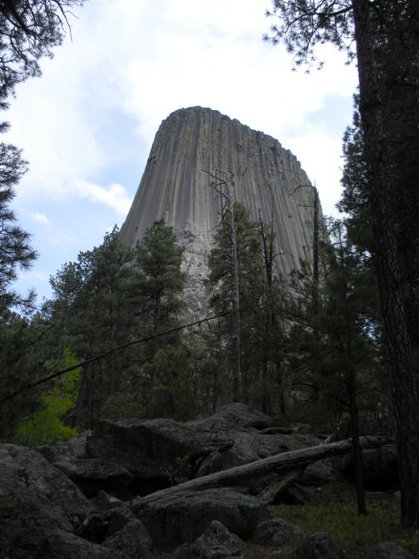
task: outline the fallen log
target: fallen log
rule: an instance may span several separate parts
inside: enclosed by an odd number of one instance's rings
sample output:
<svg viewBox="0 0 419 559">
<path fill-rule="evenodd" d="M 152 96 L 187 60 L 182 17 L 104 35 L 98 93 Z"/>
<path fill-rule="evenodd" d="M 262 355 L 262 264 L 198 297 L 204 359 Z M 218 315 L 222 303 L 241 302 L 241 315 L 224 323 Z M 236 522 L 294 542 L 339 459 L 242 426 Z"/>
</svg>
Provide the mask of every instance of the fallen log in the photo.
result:
<svg viewBox="0 0 419 559">
<path fill-rule="evenodd" d="M 333 443 L 320 445 L 281 453 L 262 459 L 190 480 L 172 487 L 158 491 L 137 499 L 143 503 L 151 502 L 182 491 L 191 490 L 200 490 L 228 485 L 236 484 L 248 478 L 266 475 L 273 470 L 286 472 L 309 464 L 318 460 L 345 454 L 353 449 L 351 440 L 344 440 Z M 370 448 L 379 445 L 379 440 L 363 439 L 362 444 L 363 448 Z"/>
</svg>

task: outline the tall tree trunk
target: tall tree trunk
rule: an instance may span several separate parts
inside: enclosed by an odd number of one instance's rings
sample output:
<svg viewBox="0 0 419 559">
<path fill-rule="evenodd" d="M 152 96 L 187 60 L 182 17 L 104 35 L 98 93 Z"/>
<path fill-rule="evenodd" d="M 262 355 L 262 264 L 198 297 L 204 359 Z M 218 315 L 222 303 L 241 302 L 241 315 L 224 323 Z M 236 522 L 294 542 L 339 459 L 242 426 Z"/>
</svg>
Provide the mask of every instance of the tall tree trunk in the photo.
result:
<svg viewBox="0 0 419 559">
<path fill-rule="evenodd" d="M 313 264 L 312 287 L 312 323 L 314 343 L 312 354 L 313 397 L 315 402 L 320 401 L 320 391 L 319 380 L 321 353 L 320 327 L 319 324 L 319 198 L 317 188 L 313 187 L 314 200 L 313 201 L 313 207 L 314 211 L 313 216 Z"/>
<path fill-rule="evenodd" d="M 242 382 L 241 359 L 241 328 L 240 305 L 239 267 L 238 257 L 237 238 L 234 203 L 232 197 L 232 191 L 234 187 L 234 180 L 232 177 L 230 192 L 227 193 L 227 199 L 229 207 L 229 211 L 231 216 L 231 255 L 232 265 L 233 287 L 233 334 L 232 338 L 233 346 L 232 386 L 233 394 L 233 402 L 242 402 Z"/>
<path fill-rule="evenodd" d="M 360 109 L 364 134 L 364 148 L 369 174 L 369 201 L 374 237 L 374 257 L 379 288 L 380 300 L 392 387 L 393 404 L 397 429 L 397 437 L 401 491 L 402 522 L 404 526 L 419 526 L 419 408 L 418 391 L 411 360 L 411 350 L 404 309 L 397 255 L 395 229 L 391 213 L 391 196 L 389 175 L 382 121 L 382 109 L 373 50 L 373 36 L 370 15 L 371 3 L 366 0 L 352 0 L 354 19 L 360 91 Z"/>
<path fill-rule="evenodd" d="M 359 412 L 357 398 L 357 374 L 355 369 L 351 368 L 348 372 L 348 377 L 350 408 L 350 413 L 351 435 L 353 455 L 355 475 L 358 513 L 360 515 L 366 515 L 367 513 L 364 482 L 363 453 L 360 442 L 359 419 Z"/>
</svg>

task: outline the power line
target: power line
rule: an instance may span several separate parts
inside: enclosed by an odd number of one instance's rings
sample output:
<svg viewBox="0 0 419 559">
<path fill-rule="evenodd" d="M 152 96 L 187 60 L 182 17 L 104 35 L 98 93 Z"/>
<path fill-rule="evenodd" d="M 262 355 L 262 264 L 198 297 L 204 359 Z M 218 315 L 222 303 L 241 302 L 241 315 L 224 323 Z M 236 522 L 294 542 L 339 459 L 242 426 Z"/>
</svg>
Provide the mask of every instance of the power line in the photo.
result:
<svg viewBox="0 0 419 559">
<path fill-rule="evenodd" d="M 186 324 L 181 325 L 157 334 L 149 336 L 126 343 L 102 354 L 61 370 L 30 384 L 27 385 L 13 392 L 0 400 L 0 405 L 31 389 L 54 379 L 66 373 L 104 359 L 113 354 L 132 346 L 174 333 L 190 327 L 199 325 L 227 315 L 231 314 L 231 310 L 226 312 L 211 316 Z"/>
</svg>

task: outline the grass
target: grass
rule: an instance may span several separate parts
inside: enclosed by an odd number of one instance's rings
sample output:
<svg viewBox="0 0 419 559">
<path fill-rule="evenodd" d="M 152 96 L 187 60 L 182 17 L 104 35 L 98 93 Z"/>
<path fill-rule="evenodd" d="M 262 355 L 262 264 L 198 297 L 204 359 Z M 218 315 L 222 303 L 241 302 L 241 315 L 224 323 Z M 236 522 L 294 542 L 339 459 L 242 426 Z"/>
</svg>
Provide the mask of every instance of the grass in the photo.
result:
<svg viewBox="0 0 419 559">
<path fill-rule="evenodd" d="M 292 505 L 279 505 L 270 507 L 272 515 L 280 517 L 302 528 L 309 533 L 327 532 L 335 543 L 337 548 L 344 559 L 365 559 L 368 555 L 370 548 L 381 541 L 390 541 L 397 542 L 413 556 L 419 558 L 419 533 L 403 529 L 400 525 L 400 502 L 392 496 L 370 494 L 367 502 L 368 516 L 358 516 L 355 502 L 348 500 L 347 495 L 342 495 L 342 502 L 337 501 L 335 493 L 329 502 L 318 504 Z M 288 559 L 293 550 L 291 546 L 277 548 L 255 545 L 247 541 L 245 559 Z M 154 555 L 154 559 L 168 559 L 170 555 Z"/>
<path fill-rule="evenodd" d="M 272 507 L 273 515 L 281 517 L 311 533 L 320 532 L 327 532 L 335 542 L 345 558 L 358 559 L 363 558 L 370 547 L 377 543 L 384 541 L 393 541 L 399 543 L 415 557 L 419 557 L 419 533 L 406 530 L 400 526 L 399 502 L 394 498 L 375 497 L 368 504 L 368 516 L 358 516 L 355 503 L 341 503 L 335 502 L 328 504 L 299 506 L 295 505 L 281 505 Z"/>
</svg>

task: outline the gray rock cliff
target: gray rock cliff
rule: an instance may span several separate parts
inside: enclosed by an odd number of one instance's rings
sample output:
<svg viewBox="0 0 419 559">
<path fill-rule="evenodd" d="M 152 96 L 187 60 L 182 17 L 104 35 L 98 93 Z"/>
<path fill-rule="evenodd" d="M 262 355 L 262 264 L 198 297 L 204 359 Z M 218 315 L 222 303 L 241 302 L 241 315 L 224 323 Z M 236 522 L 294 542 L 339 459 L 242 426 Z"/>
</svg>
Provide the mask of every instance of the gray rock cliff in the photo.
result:
<svg viewBox="0 0 419 559">
<path fill-rule="evenodd" d="M 312 259 L 314 213 L 314 192 L 306 175 L 295 156 L 272 137 L 254 130 L 216 111 L 199 106 L 176 111 L 163 121 L 156 135 L 141 182 L 127 217 L 121 229 L 121 238 L 128 244 L 134 244 L 142 238 L 146 230 L 156 219 L 162 219 L 174 228 L 178 239 L 185 249 L 185 269 L 191 277 L 191 290 L 198 290 L 206 271 L 206 258 L 215 231 L 220 221 L 221 199 L 209 185 L 210 179 L 208 172 L 221 177 L 229 182 L 233 201 L 240 201 L 248 208 L 253 218 L 258 220 L 259 214 L 266 223 L 273 223 L 276 234 L 276 269 L 286 275 L 293 269 L 298 268 L 300 259 Z"/>
</svg>

